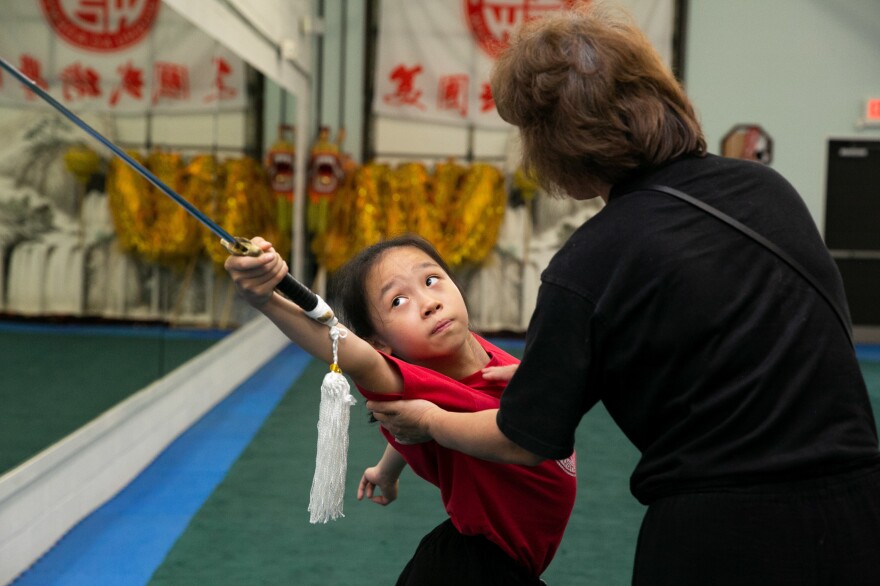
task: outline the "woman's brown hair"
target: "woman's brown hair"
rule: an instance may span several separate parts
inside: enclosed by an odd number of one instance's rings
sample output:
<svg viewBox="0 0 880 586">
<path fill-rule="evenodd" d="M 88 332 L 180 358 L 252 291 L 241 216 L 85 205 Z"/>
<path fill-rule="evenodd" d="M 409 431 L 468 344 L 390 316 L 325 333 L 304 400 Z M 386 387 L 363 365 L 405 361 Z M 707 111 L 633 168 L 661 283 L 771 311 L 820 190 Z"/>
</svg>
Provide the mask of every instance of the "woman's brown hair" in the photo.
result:
<svg viewBox="0 0 880 586">
<path fill-rule="evenodd" d="M 613 185 L 636 170 L 653 168 L 687 154 L 705 155 L 706 143 L 693 107 L 680 85 L 646 37 L 626 13 L 594 0 L 587 5 L 526 23 L 496 63 L 492 78 L 492 89 L 499 115 L 521 129 L 524 165 L 545 185 L 552 188 L 567 188 L 592 179 Z"/>
</svg>

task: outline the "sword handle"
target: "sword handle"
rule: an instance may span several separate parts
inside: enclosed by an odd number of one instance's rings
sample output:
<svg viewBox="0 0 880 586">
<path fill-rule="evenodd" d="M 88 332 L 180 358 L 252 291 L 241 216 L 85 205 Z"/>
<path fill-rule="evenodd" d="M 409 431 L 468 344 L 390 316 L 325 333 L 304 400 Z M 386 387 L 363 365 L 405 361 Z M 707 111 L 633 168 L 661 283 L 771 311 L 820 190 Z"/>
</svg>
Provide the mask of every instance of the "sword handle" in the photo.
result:
<svg viewBox="0 0 880 586">
<path fill-rule="evenodd" d="M 332 326 L 336 325 L 338 321 L 329 305 L 319 296 L 298 281 L 292 275 L 288 274 L 276 285 L 275 289 L 304 310 L 308 316 L 325 325 Z M 232 243 L 221 239 L 221 244 L 232 254 L 238 256 L 260 256 L 263 252 L 260 248 L 254 245 L 246 238 L 236 237 Z"/>
</svg>

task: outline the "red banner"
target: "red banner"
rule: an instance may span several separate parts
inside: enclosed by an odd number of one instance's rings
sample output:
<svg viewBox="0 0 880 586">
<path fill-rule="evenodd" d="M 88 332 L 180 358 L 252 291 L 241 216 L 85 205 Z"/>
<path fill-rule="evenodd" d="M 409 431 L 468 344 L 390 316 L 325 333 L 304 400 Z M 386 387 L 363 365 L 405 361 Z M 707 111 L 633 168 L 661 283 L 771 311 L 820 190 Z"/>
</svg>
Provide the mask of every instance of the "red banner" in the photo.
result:
<svg viewBox="0 0 880 586">
<path fill-rule="evenodd" d="M 207 111 L 223 108 L 240 108 L 245 106 L 245 72 L 242 60 L 162 4 L 160 0 L 34 0 L 27 2 L 0 0 L 0 8 L 5 15 L 0 25 L 0 54 L 38 84 L 71 109 L 127 112 L 180 110 Z M 37 99 L 26 88 L 7 75 L 0 74 L 0 104 L 26 104 Z"/>
<path fill-rule="evenodd" d="M 567 9 L 574 0 L 433 0 L 421 2 L 410 0 L 382 0 L 379 43 L 375 82 L 374 112 L 385 117 L 484 127 L 507 127 L 496 112 L 488 81 L 494 57 L 506 44 L 512 32 L 524 22 L 551 12 Z M 670 55 L 674 13 L 672 0 L 623 0 L 622 4 L 627 7 L 664 57 Z"/>
</svg>

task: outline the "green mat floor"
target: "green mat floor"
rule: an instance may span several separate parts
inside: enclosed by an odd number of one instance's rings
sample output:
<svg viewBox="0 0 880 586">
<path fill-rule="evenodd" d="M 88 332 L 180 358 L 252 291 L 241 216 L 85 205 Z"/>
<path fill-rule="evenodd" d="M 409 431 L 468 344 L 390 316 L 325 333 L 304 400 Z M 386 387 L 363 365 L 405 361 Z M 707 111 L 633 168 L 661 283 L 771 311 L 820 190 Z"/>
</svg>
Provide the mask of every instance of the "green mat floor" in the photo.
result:
<svg viewBox="0 0 880 586">
<path fill-rule="evenodd" d="M 314 461 L 319 388 L 327 366 L 314 361 L 283 399 L 174 546 L 151 580 L 151 585 L 208 584 L 216 585 L 263 584 L 393 584 L 421 538 L 446 517 L 437 489 L 405 470 L 398 499 L 387 507 L 355 499 L 358 482 L 365 467 L 375 464 L 386 445 L 375 424 L 369 424 L 362 399 L 353 407 L 344 518 L 322 525 L 309 525 L 307 508 Z M 574 515 L 560 550 L 544 577 L 549 584 L 627 584 L 637 533 L 643 509 L 628 493 L 628 475 L 638 456 L 602 409 L 595 409 L 585 419 L 578 442 L 579 494 Z"/>
<path fill-rule="evenodd" d="M 386 508 L 355 498 L 357 484 L 364 468 L 375 463 L 386 445 L 374 423 L 369 425 L 362 399 L 352 410 L 351 437 L 344 518 L 324 525 L 309 525 L 307 508 L 314 461 L 319 386 L 327 366 L 313 362 L 282 400 L 221 483 L 194 518 L 151 579 L 150 585 L 210 584 L 214 585 L 343 584 L 393 584 L 421 537 L 445 518 L 437 489 L 406 471 L 402 477 L 399 499 Z M 588 585 L 611 586 L 629 584 L 636 539 L 644 508 L 629 494 L 628 478 L 638 454 L 619 431 L 602 406 L 589 412 L 577 431 L 579 492 L 573 516 L 559 552 L 543 577 L 549 585 Z M 880 362 L 862 362 L 876 414 L 880 414 Z"/>
<path fill-rule="evenodd" d="M 393 584 L 421 538 L 445 518 L 438 490 L 406 470 L 402 478 L 399 499 L 387 508 L 355 499 L 357 484 L 365 467 L 375 464 L 386 445 L 376 425 L 368 423 L 362 397 L 352 409 L 351 437 L 344 518 L 324 525 L 310 525 L 307 508 L 314 465 L 319 388 L 327 366 L 313 361 L 278 404 L 220 484 L 189 523 L 150 580 L 150 584 L 274 585 L 281 584 Z M 110 337 L 81 332 L 78 337 L 13 330 L 0 329 L 0 370 L 3 374 L 0 401 L 0 473 L 39 451 L 215 342 L 217 337 L 195 338 L 155 332 L 136 332 Z M 579 492 L 573 516 L 558 554 L 543 577 L 551 586 L 591 584 L 609 586 L 629 584 L 633 553 L 644 508 L 629 495 L 628 478 L 638 455 L 601 406 L 589 412 L 577 431 Z M 876 414 L 880 414 L 880 355 L 861 362 Z"/>
</svg>

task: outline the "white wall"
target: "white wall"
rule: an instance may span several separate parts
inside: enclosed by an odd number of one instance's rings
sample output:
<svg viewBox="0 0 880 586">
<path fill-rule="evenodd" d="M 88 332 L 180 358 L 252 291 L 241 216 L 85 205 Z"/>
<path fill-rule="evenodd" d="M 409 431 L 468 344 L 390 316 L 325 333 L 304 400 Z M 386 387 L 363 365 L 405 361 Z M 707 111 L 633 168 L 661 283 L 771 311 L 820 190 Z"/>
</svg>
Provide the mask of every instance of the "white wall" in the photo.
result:
<svg viewBox="0 0 880 586">
<path fill-rule="evenodd" d="M 860 129 L 857 125 L 867 97 L 880 97 L 880 0 L 690 0 L 685 68 L 686 88 L 700 114 L 711 152 L 719 153 L 721 137 L 736 123 L 758 123 L 773 137 L 774 156 L 771 166 L 788 178 L 802 195 L 821 230 L 824 224 L 826 141 L 831 136 L 880 138 L 880 127 Z"/>
</svg>

